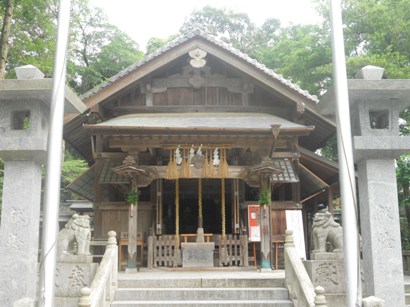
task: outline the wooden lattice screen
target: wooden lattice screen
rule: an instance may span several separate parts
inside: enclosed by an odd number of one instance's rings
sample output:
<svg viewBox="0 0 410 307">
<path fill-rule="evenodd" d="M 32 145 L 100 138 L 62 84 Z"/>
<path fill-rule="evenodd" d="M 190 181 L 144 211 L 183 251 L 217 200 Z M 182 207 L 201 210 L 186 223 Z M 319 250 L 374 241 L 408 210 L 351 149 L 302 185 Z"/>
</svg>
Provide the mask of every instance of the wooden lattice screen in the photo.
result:
<svg viewBox="0 0 410 307">
<path fill-rule="evenodd" d="M 165 267 L 178 267 L 178 250 L 179 240 L 173 235 L 163 235 L 161 236 L 151 236 L 148 241 L 149 247 L 148 264 L 148 268 Z"/>
<path fill-rule="evenodd" d="M 221 235 L 217 235 L 217 240 L 219 243 L 219 266 L 243 266 L 248 267 L 248 253 L 247 236 L 239 235 L 227 235 L 223 238 Z"/>
</svg>

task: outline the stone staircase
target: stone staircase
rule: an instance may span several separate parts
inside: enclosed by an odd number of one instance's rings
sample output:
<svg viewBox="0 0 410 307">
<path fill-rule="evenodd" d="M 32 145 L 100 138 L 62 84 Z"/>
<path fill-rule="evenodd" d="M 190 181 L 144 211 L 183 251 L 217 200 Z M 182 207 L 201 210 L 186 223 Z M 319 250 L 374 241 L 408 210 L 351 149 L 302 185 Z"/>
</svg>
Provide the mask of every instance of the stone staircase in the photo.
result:
<svg viewBox="0 0 410 307">
<path fill-rule="evenodd" d="M 118 288 L 115 293 L 114 301 L 111 306 L 181 306 L 206 306 L 211 305 L 234 306 L 262 306 L 289 307 L 293 306 L 284 282 L 284 271 L 271 273 L 218 271 L 219 272 L 161 272 L 142 272 L 131 274 L 118 274 Z"/>
<path fill-rule="evenodd" d="M 405 279 L 405 284 L 404 282 L 405 288 L 405 303 L 407 307 L 410 307 L 410 278 L 406 279 L 408 280 Z"/>
</svg>

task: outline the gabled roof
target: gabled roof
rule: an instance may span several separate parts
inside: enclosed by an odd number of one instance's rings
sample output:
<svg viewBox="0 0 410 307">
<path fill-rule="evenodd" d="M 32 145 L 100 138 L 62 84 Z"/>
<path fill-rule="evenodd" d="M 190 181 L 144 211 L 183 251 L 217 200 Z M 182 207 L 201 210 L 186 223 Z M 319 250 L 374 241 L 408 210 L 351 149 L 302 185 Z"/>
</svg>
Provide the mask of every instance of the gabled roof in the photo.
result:
<svg viewBox="0 0 410 307">
<path fill-rule="evenodd" d="M 328 139 L 336 133 L 334 122 L 319 114 L 315 109 L 318 99 L 282 76 L 219 39 L 200 30 L 196 29 L 177 38 L 140 61 L 128 67 L 103 83 L 82 95 L 81 97 L 88 109 L 109 102 L 130 90 L 134 86 L 145 81 L 154 75 L 181 61 L 193 49 L 199 48 L 207 52 L 210 58 L 215 59 L 229 67 L 235 74 L 242 75 L 272 92 L 282 103 L 287 104 L 295 111 L 295 120 L 299 117 L 296 113 L 303 114 L 304 126 L 314 126 L 315 130 L 308 136 L 300 136 L 300 145 L 312 150 L 322 147 Z M 64 138 L 69 143 L 90 162 L 92 161 L 92 151 L 88 131 L 82 127 L 89 119 L 84 113 L 83 115 L 69 118 L 65 117 Z M 237 107 L 234 112 L 249 112 L 249 107 L 238 111 Z M 187 112 L 198 112 L 195 110 Z"/>
<path fill-rule="evenodd" d="M 290 89 L 316 103 L 318 102 L 317 97 L 302 89 L 299 85 L 292 83 L 292 81 L 285 78 L 281 75 L 268 68 L 263 64 L 245 54 L 214 36 L 197 29 L 192 30 L 194 31 L 183 34 L 144 58 L 144 59 L 126 68 L 115 75 L 105 82 L 104 82 L 87 92 L 83 94 L 81 98 L 85 100 L 98 93 L 107 87 L 113 84 L 146 64 L 155 60 L 168 51 L 176 48 L 186 42 L 195 38 L 200 38 L 218 46 L 229 53 L 233 56 L 251 65 L 256 69 L 262 72 L 267 76 L 281 83 Z"/>
</svg>

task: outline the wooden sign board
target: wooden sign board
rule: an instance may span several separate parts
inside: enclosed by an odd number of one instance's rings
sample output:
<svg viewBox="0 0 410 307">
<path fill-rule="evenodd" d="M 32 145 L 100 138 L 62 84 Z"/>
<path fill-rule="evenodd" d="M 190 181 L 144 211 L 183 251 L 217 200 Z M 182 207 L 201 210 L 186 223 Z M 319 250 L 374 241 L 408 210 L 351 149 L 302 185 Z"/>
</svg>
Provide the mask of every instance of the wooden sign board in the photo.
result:
<svg viewBox="0 0 410 307">
<path fill-rule="evenodd" d="M 248 208 L 248 227 L 249 241 L 252 242 L 260 242 L 261 240 L 260 219 L 260 206 L 258 205 L 249 205 Z"/>
</svg>

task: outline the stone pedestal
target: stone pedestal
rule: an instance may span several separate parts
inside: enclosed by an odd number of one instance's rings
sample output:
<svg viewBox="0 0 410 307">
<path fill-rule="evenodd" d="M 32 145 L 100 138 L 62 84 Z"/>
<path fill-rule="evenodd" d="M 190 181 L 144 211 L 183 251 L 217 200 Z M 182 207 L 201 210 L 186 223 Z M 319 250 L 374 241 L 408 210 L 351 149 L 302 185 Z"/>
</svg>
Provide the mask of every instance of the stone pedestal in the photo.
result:
<svg viewBox="0 0 410 307">
<path fill-rule="evenodd" d="M 311 255 L 312 260 L 303 261 L 308 274 L 313 283 L 314 287 L 320 286 L 324 288 L 328 305 L 334 307 L 342 307 L 346 306 L 345 299 L 345 284 L 344 265 L 343 254 L 339 253 L 315 253 Z"/>
<path fill-rule="evenodd" d="M 92 256 L 76 255 L 68 255 L 66 256 L 60 256 L 58 260 L 56 268 L 55 289 L 55 305 L 61 307 L 77 307 L 79 302 L 80 294 L 80 290 L 84 287 L 90 287 L 99 264 L 92 262 Z"/>
<path fill-rule="evenodd" d="M 14 301 L 27 297 L 34 298 L 36 294 L 37 266 L 38 258 L 39 227 L 41 187 L 41 164 L 33 161 L 5 161 L 4 174 L 2 216 L 0 234 L 0 257 L 1 261 L 0 272 L 0 306 L 13 306 Z"/>
<path fill-rule="evenodd" d="M 362 160 L 358 162 L 358 181 L 360 192 L 360 206 L 361 228 L 363 238 L 362 242 L 364 251 L 363 256 L 364 286 L 363 297 L 371 295 L 378 297 L 388 302 L 390 306 L 404 306 L 403 272 L 400 235 L 400 225 L 399 218 L 395 168 L 393 159 L 389 160 Z"/>
<path fill-rule="evenodd" d="M 214 247 L 214 242 L 206 243 L 188 242 L 190 243 L 181 243 L 182 251 L 182 266 L 189 268 L 195 268 L 214 267 L 213 255 Z"/>
</svg>

